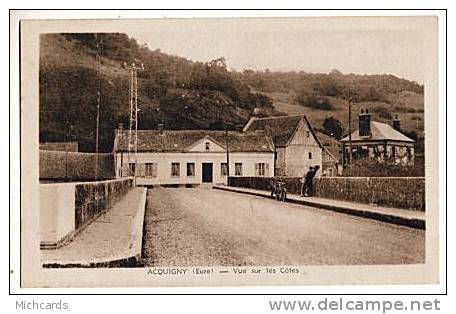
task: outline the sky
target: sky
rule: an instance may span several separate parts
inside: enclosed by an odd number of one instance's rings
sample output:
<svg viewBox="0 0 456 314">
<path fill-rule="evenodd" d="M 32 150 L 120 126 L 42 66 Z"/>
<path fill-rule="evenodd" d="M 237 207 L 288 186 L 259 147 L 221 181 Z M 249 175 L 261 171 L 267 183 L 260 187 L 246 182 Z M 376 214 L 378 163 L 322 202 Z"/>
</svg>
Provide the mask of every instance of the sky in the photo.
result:
<svg viewBox="0 0 456 314">
<path fill-rule="evenodd" d="M 127 32 L 141 44 L 146 43 L 151 50 L 159 49 L 164 53 L 181 56 L 196 61 L 207 61 L 220 57 L 226 57 L 228 68 L 238 70 L 248 69 L 257 70 L 300 71 L 326 73 L 336 68 L 343 73 L 370 74 L 391 74 L 422 83 L 426 80 L 421 66 L 425 60 L 423 29 L 418 18 L 395 18 L 388 18 L 314 18 L 280 18 L 258 19 L 251 18 L 231 19 L 160 19 Z"/>
</svg>

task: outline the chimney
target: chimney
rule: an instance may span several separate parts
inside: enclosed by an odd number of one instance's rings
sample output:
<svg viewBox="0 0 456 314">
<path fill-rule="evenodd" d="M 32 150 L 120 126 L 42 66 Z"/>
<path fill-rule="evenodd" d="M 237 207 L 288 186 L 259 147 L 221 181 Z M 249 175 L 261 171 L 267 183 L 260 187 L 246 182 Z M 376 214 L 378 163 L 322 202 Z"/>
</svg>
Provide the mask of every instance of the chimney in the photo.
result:
<svg viewBox="0 0 456 314">
<path fill-rule="evenodd" d="M 123 123 L 118 123 L 118 127 L 117 128 L 116 133 L 119 135 L 123 133 L 124 127 Z"/>
<path fill-rule="evenodd" d="M 371 115 L 369 114 L 367 108 L 365 111 L 362 109 L 361 108 L 361 112 L 359 115 L 359 136 L 362 137 L 366 137 L 371 136 Z"/>
<path fill-rule="evenodd" d="M 400 119 L 399 120 L 398 115 L 396 115 L 395 118 L 394 118 L 392 123 L 394 124 L 392 125 L 394 129 L 400 132 L 401 132 Z"/>
<path fill-rule="evenodd" d="M 158 126 L 159 133 L 160 135 L 164 135 L 164 125 L 163 123 L 159 123 Z"/>
</svg>

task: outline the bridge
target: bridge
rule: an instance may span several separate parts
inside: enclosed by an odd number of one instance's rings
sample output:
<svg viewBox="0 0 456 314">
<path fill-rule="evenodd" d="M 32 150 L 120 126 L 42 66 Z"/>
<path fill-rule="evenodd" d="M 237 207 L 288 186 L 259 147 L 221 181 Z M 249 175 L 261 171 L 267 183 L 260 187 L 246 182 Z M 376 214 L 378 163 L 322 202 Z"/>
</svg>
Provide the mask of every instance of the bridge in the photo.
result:
<svg viewBox="0 0 456 314">
<path fill-rule="evenodd" d="M 298 204 L 279 202 L 262 197 L 212 189 L 195 189 L 155 188 L 149 190 L 144 225 L 143 257 L 147 266 L 161 266 L 284 265 L 355 265 L 378 264 L 406 264 L 425 263 L 425 230 L 417 229 Z"/>
</svg>

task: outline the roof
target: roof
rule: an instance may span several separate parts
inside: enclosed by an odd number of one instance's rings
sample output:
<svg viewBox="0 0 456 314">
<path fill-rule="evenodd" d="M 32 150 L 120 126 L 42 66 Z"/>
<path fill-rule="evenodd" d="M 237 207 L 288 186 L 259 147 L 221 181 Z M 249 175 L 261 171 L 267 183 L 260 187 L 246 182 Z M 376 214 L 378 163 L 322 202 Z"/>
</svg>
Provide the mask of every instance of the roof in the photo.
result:
<svg viewBox="0 0 456 314">
<path fill-rule="evenodd" d="M 375 121 L 371 121 L 371 137 L 359 137 L 359 129 L 352 133 L 351 138 L 352 141 L 364 141 L 385 140 L 390 140 L 415 143 L 415 141 L 406 136 L 400 132 L 394 129 L 391 125 Z M 348 135 L 340 141 L 347 142 L 349 139 Z"/>
<path fill-rule="evenodd" d="M 338 140 L 319 131 L 315 132 L 319 140 L 322 144 L 324 148 L 325 151 L 334 159 L 338 161 L 342 159 L 341 144 Z"/>
<path fill-rule="evenodd" d="M 214 141 L 225 150 L 228 142 L 228 147 L 230 152 L 274 152 L 274 145 L 271 138 L 262 133 L 254 132 L 244 132 L 230 131 L 227 133 L 224 131 L 198 130 L 165 130 L 161 135 L 159 130 L 138 130 L 138 143 L 137 150 L 144 152 L 185 152 L 193 144 L 204 138 L 208 138 Z M 121 131 L 117 130 L 114 148 L 115 151 L 128 151 L 128 135 L 129 131 L 125 130 Z M 136 131 L 132 131 L 133 137 Z"/>
<path fill-rule="evenodd" d="M 286 145 L 293 135 L 300 122 L 305 116 L 303 115 L 291 115 L 287 116 L 283 116 L 264 118 L 251 118 L 248 124 L 244 127 L 244 131 L 258 131 L 262 130 L 268 132 L 272 138 L 276 146 L 286 146 Z"/>
</svg>

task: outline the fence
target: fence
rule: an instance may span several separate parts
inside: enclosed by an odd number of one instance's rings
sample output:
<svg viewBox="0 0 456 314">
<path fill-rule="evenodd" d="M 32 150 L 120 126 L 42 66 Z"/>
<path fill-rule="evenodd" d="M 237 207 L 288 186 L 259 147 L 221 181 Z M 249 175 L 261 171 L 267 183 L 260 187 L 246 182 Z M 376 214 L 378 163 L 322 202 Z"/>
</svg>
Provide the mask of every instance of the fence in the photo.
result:
<svg viewBox="0 0 456 314">
<path fill-rule="evenodd" d="M 315 179 L 314 190 L 315 188 L 315 196 L 370 204 L 423 211 L 425 210 L 425 178 L 421 177 L 322 177 Z M 232 186 L 264 190 L 270 190 L 270 178 L 258 177 L 229 177 L 228 185 Z M 280 177 L 286 183 L 287 191 L 293 194 L 299 194 L 301 186 L 300 178 Z"/>
<path fill-rule="evenodd" d="M 41 150 L 39 153 L 39 177 L 41 182 L 62 182 L 83 181 L 106 180 L 115 178 L 114 154 L 105 154 L 85 153 L 75 152 L 49 151 Z"/>
</svg>

